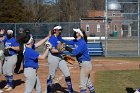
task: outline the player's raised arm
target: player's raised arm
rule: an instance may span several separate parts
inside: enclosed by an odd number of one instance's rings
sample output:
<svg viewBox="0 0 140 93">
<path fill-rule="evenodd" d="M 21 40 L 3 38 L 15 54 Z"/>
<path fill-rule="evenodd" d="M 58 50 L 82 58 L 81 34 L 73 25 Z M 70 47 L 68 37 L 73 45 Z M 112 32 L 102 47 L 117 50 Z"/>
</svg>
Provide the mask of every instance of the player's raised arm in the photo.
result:
<svg viewBox="0 0 140 93">
<path fill-rule="evenodd" d="M 47 35 L 44 39 L 43 39 L 36 43 L 35 42 L 35 46 L 36 48 L 40 46 L 46 42 L 49 38 L 51 35 L 51 31 L 49 31 L 48 37 Z"/>
</svg>

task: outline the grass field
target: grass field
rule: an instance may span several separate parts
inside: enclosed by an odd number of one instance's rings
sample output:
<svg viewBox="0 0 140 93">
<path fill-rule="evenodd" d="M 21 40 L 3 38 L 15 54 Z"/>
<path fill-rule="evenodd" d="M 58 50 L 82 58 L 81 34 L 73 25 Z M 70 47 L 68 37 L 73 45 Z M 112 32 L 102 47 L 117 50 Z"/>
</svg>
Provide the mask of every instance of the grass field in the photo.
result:
<svg viewBox="0 0 140 93">
<path fill-rule="evenodd" d="M 134 91 L 138 88 L 140 88 L 140 70 L 127 70 L 123 71 L 125 70 L 113 71 L 114 70 L 110 71 L 99 71 L 95 73 L 95 89 L 97 93 L 134 93 Z"/>
<path fill-rule="evenodd" d="M 97 71 L 96 70 L 94 79 L 95 81 L 95 85 L 94 83 L 95 87 L 96 93 L 134 93 L 134 91 L 138 88 L 140 88 L 140 71 L 139 69 L 137 70 L 109 70 L 101 71 Z M 102 60 L 113 60 L 111 61 L 116 60 L 117 61 L 121 60 L 121 62 L 135 62 L 133 63 L 138 62 L 140 62 L 140 57 L 109 57 L 105 58 L 99 57 L 98 59 L 98 57 L 94 59 L 99 60 L 97 59 Z M 131 66 L 128 68 L 132 68 Z"/>
</svg>

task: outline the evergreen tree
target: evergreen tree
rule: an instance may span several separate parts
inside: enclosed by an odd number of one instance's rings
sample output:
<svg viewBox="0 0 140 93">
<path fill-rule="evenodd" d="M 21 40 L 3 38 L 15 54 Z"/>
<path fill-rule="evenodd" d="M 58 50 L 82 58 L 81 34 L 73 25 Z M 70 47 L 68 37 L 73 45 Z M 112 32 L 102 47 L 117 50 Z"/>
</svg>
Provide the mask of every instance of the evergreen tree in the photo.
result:
<svg viewBox="0 0 140 93">
<path fill-rule="evenodd" d="M 22 17 L 24 17 L 23 13 L 23 9 L 22 2 L 21 0 L 0 0 L 0 22 L 3 23 L 9 23 L 14 22 L 12 23 L 17 22 L 23 22 L 24 18 Z"/>
</svg>

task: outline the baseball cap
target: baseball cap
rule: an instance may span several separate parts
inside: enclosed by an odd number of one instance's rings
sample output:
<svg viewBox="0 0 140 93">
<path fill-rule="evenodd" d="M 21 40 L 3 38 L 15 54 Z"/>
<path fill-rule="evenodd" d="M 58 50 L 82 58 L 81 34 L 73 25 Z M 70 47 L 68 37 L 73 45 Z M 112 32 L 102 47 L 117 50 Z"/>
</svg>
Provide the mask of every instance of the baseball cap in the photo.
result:
<svg viewBox="0 0 140 93">
<path fill-rule="evenodd" d="M 9 32 L 13 34 L 13 30 L 7 30 L 7 32 Z"/>
<path fill-rule="evenodd" d="M 60 26 L 56 26 L 52 29 L 55 29 L 62 30 L 62 27 Z"/>
<path fill-rule="evenodd" d="M 77 29 L 73 28 L 74 31 L 78 33 L 83 37 L 83 35 L 82 31 L 78 28 Z"/>
</svg>

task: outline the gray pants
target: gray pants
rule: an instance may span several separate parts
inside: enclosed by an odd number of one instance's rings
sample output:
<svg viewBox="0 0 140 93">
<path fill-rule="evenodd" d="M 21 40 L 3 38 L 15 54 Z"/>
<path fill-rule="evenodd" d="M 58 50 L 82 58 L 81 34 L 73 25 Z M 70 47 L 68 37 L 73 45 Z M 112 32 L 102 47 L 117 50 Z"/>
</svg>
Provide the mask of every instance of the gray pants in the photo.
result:
<svg viewBox="0 0 140 93">
<path fill-rule="evenodd" d="M 2 73 L 2 60 L 0 60 L 0 76 Z"/>
<path fill-rule="evenodd" d="M 58 66 L 64 75 L 66 77 L 70 76 L 70 73 L 65 60 L 61 59 L 61 58 L 54 56 L 50 53 L 49 53 L 48 58 L 48 62 L 49 70 L 48 79 L 49 79 L 51 75 L 52 80 L 54 78 L 57 67 L 58 69 Z"/>
<path fill-rule="evenodd" d="M 24 69 L 25 83 L 25 92 L 23 93 L 32 93 L 32 90 L 35 89 L 36 93 L 42 93 L 41 86 L 39 78 L 37 74 L 37 70 L 32 68 L 26 68 Z"/>
<path fill-rule="evenodd" d="M 17 55 L 15 55 L 6 57 L 5 58 L 3 66 L 3 74 L 5 75 L 12 76 L 13 75 L 13 71 L 16 63 L 17 61 Z"/>
<path fill-rule="evenodd" d="M 87 86 L 92 86 L 92 83 L 90 79 L 90 73 L 92 69 L 92 65 L 91 62 L 87 61 L 82 61 L 84 62 L 80 63 L 80 88 L 82 89 L 86 89 Z"/>
</svg>

